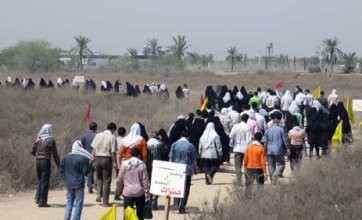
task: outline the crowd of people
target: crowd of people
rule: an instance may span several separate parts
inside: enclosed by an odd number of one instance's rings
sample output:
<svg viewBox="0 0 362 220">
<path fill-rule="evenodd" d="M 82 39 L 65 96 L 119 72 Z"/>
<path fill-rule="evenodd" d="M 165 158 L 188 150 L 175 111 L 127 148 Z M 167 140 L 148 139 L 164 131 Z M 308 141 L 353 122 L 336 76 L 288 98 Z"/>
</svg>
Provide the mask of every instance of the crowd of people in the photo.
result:
<svg viewBox="0 0 362 220">
<path fill-rule="evenodd" d="M 186 165 L 185 193 L 182 199 L 174 199 L 174 206 L 178 208 L 179 213 L 185 213 L 193 175 L 204 172 L 205 184 L 210 186 L 221 165 L 230 165 L 230 156 L 233 151 L 235 166 L 235 183 L 241 187 L 243 172 L 245 176 L 246 195 L 250 197 L 255 180 L 260 188 L 267 179 L 267 171 L 272 184 L 277 184 L 285 169 L 285 156 L 289 159 L 292 173 L 298 172 L 303 155 L 313 158 L 314 150 L 316 159 L 329 154 L 331 139 L 339 121 L 343 119 L 343 142 L 352 142 L 352 134 L 347 112 L 342 101 L 340 103 L 335 89 L 326 99 L 322 90 L 316 101 L 307 89 L 303 91 L 298 85 L 293 93 L 284 89 L 263 91 L 259 88 L 249 94 L 243 86 L 240 90 L 235 86 L 232 91 L 225 86 L 217 86 L 215 91 L 212 86 L 208 86 L 205 92 L 208 102 L 205 109 L 199 109 L 194 113 L 189 113 L 187 117 L 180 115 L 167 131 L 163 127 L 149 136 L 144 125 L 139 122 L 134 123 L 127 134 L 126 129 L 110 122 L 105 131 L 98 132 L 97 125 L 94 121 L 89 124 L 89 132 L 74 142 L 71 153 L 66 155 L 60 160 L 57 152 L 52 125 L 46 124 L 40 129 L 31 152 L 36 158 L 36 168 L 38 179 L 38 186 L 35 200 L 39 207 L 48 207 L 47 198 L 49 186 L 51 156 L 64 175 L 67 192 L 65 219 L 70 219 L 72 208 L 75 202 L 74 219 L 79 219 L 82 211 L 85 186 L 88 188 L 88 193 L 96 193 L 95 201 L 109 207 L 112 177 L 114 171 L 117 179 L 115 188 L 114 200 L 123 200 L 124 207 L 135 206 L 139 219 L 143 219 L 143 207 L 146 201 L 150 201 L 154 210 L 158 210 L 158 195 L 150 195 L 150 182 L 153 160 L 169 161 Z M 306 139 L 309 146 L 309 153 L 307 149 Z M 85 176 L 87 177 L 87 185 L 85 185 Z"/>
<path fill-rule="evenodd" d="M 166 84 L 154 83 L 149 84 L 145 84 L 142 91 L 138 85 L 133 86 L 130 82 L 121 83 L 120 80 L 116 80 L 114 84 L 107 80 L 101 81 L 100 90 L 102 93 L 113 92 L 122 94 L 129 97 L 136 97 L 142 94 L 156 95 L 164 99 L 168 99 L 170 96 L 170 94 Z M 70 87 L 75 90 L 81 90 L 81 84 L 74 78 L 70 84 L 69 78 L 64 80 L 59 76 L 55 85 L 52 80 L 47 81 L 41 76 L 38 87 L 42 89 L 55 88 L 55 87 L 60 88 Z M 20 81 L 18 77 L 14 80 L 9 76 L 5 82 L 5 86 L 8 87 L 22 88 L 26 90 L 35 88 L 35 84 L 32 78 L 28 78 L 20 79 Z M 188 98 L 190 94 L 190 90 L 185 83 L 182 89 L 179 85 L 175 91 L 175 94 L 178 99 Z M 92 92 L 97 92 L 97 85 L 93 79 L 87 79 L 83 84 L 83 91 Z"/>
</svg>

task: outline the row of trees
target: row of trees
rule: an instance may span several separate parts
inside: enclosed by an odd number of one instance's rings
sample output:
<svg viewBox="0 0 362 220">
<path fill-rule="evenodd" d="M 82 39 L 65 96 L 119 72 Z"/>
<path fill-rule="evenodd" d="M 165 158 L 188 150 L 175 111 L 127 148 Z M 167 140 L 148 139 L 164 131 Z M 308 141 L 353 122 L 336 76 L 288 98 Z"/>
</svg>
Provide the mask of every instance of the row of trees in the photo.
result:
<svg viewBox="0 0 362 220">
<path fill-rule="evenodd" d="M 321 48 L 320 55 L 322 59 L 321 61 L 327 63 L 330 67 L 332 74 L 334 70 L 334 65 L 338 63 L 344 65 L 343 69 L 344 73 L 349 73 L 354 72 L 358 62 L 360 61 L 360 70 L 362 74 L 362 57 L 359 61 L 355 52 L 346 54 L 342 52 L 343 51 L 337 47 L 342 42 L 336 38 L 325 38 L 321 43 Z M 241 63 L 244 59 L 245 63 L 247 61 L 247 57 L 241 54 L 236 47 L 231 47 L 226 51 L 227 55 L 226 60 L 231 66 L 231 71 L 233 71 L 236 64 Z M 265 62 L 272 60 L 277 60 L 283 67 L 287 63 L 289 67 L 289 60 L 288 56 L 282 54 L 278 57 L 263 57 Z M 304 71 L 307 64 L 308 63 L 320 69 L 319 65 L 320 61 L 318 56 L 314 57 L 302 58 L 304 67 Z"/>
<path fill-rule="evenodd" d="M 88 48 L 91 39 L 84 36 L 77 36 L 74 38 L 76 46 L 69 51 L 65 51 L 59 48 L 55 48 L 45 41 L 40 41 L 20 42 L 14 46 L 3 49 L 0 53 L 0 63 L 11 69 L 26 69 L 31 72 L 45 72 L 54 70 L 61 66 L 60 58 L 66 56 L 71 56 L 73 61 L 78 69 L 83 69 L 83 58 L 94 53 Z M 148 40 L 142 52 L 143 57 L 150 60 L 158 60 L 158 63 L 164 63 L 161 59 L 165 58 L 169 61 L 175 59 L 177 63 L 187 62 L 192 65 L 198 64 L 204 66 L 206 66 L 214 61 L 214 54 L 202 54 L 192 53 L 187 51 L 190 47 L 184 35 L 178 35 L 172 38 L 173 44 L 164 48 L 159 44 L 158 39 L 154 38 Z M 343 72 L 349 73 L 354 71 L 359 60 L 356 53 L 345 54 L 338 47 L 341 41 L 336 38 L 326 38 L 321 43 L 322 50 L 319 52 L 323 62 L 327 63 L 330 67 L 331 72 L 333 72 L 335 63 L 344 64 Z M 230 64 L 232 72 L 236 64 L 244 61 L 246 66 L 248 59 L 246 54 L 242 55 L 236 47 L 231 47 L 226 50 L 226 61 Z M 131 63 L 132 70 L 137 70 L 139 66 L 138 62 L 139 54 L 136 48 L 128 48 L 126 58 L 128 63 Z M 265 62 L 274 60 L 283 66 L 287 63 L 290 69 L 289 59 L 288 56 L 282 54 L 278 57 L 264 57 Z M 307 63 L 319 68 L 320 61 L 318 56 L 314 57 L 302 58 L 305 70 Z M 167 62 L 170 66 L 172 63 Z"/>
</svg>

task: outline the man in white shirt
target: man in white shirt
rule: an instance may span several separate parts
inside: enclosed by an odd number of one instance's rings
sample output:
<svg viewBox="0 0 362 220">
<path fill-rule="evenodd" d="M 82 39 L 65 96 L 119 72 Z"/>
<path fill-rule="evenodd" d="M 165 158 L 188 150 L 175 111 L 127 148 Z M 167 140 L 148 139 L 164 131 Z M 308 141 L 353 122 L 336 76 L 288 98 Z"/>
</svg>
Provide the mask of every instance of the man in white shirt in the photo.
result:
<svg viewBox="0 0 362 220">
<path fill-rule="evenodd" d="M 244 154 L 247 147 L 251 142 L 252 140 L 251 130 L 247 123 L 249 116 L 248 114 L 243 114 L 241 117 L 241 122 L 233 126 L 233 127 L 229 135 L 230 139 L 230 143 L 229 144 L 233 149 L 235 160 L 236 183 L 237 185 L 241 185 L 241 169 L 243 162 Z"/>
<path fill-rule="evenodd" d="M 258 112 L 258 105 L 253 103 L 252 106 L 252 108 L 247 112 L 254 115 L 259 128 L 259 131 L 260 129 L 263 135 L 267 128 L 267 126 L 266 121 L 264 116 L 263 116 L 259 113 Z"/>
<path fill-rule="evenodd" d="M 298 106 L 299 107 L 303 105 L 305 101 L 306 97 L 301 91 L 299 91 L 295 98 L 295 101 Z"/>
<path fill-rule="evenodd" d="M 311 107 L 313 104 L 314 98 L 312 94 L 311 96 L 309 89 L 306 89 L 305 92 L 305 99 L 303 104 L 306 106 L 307 106 Z"/>
<path fill-rule="evenodd" d="M 230 127 L 233 127 L 234 125 L 239 123 L 240 121 L 240 113 L 233 109 L 230 111 L 228 111 L 227 115 L 230 119 Z"/>
<path fill-rule="evenodd" d="M 188 84 L 184 84 L 184 86 L 182 90 L 184 94 L 184 97 L 187 98 L 188 98 L 190 94 L 190 90 L 187 85 Z"/>
<path fill-rule="evenodd" d="M 115 124 L 111 122 L 107 125 L 107 129 L 103 132 L 97 134 L 93 140 L 91 146 L 93 149 L 93 153 L 92 153 L 95 158 L 95 167 L 97 174 L 97 197 L 96 201 L 101 203 L 103 195 L 103 206 L 110 206 L 109 201 L 110 189 L 112 177 L 112 159 L 113 161 L 113 167 L 117 167 L 116 154 L 115 156 L 116 148 L 116 137 L 113 135 L 117 128 Z"/>
</svg>

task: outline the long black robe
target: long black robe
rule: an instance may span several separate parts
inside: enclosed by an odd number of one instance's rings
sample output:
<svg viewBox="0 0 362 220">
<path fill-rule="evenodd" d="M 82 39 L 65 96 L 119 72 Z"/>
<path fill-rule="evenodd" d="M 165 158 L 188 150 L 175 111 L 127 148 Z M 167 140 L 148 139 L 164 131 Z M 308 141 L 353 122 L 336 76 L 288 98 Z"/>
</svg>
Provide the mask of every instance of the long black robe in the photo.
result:
<svg viewBox="0 0 362 220">
<path fill-rule="evenodd" d="M 39 87 L 42 88 L 47 88 L 48 87 L 46 82 L 42 76 L 39 83 Z"/>
<path fill-rule="evenodd" d="M 175 92 L 176 98 L 180 99 L 184 98 L 184 94 L 182 89 L 181 86 L 178 86 Z"/>
<path fill-rule="evenodd" d="M 120 88 L 120 84 L 119 80 L 116 80 L 115 84 L 114 85 L 114 92 L 119 93 Z"/>
<path fill-rule="evenodd" d="M 181 134 L 183 130 L 187 130 L 186 121 L 185 119 L 178 119 L 173 125 L 170 131 L 170 133 L 169 137 L 171 145 L 175 142 L 181 138 Z"/>
<path fill-rule="evenodd" d="M 214 91 L 212 86 L 211 85 L 207 86 L 207 87 L 205 91 L 205 100 L 207 96 L 208 97 L 208 101 L 214 108 L 216 101 L 217 95 L 215 91 Z"/>
<path fill-rule="evenodd" d="M 224 162 L 228 162 L 230 160 L 229 155 L 230 146 L 229 145 L 229 138 L 227 134 L 225 133 L 224 128 L 219 118 L 219 117 L 215 116 L 212 120 L 209 121 L 214 123 L 216 133 L 219 135 L 222 146 L 223 158 L 221 162 L 220 160 L 220 163 Z"/>
<path fill-rule="evenodd" d="M 50 79 L 48 82 L 48 88 L 54 88 L 54 84 Z"/>
</svg>

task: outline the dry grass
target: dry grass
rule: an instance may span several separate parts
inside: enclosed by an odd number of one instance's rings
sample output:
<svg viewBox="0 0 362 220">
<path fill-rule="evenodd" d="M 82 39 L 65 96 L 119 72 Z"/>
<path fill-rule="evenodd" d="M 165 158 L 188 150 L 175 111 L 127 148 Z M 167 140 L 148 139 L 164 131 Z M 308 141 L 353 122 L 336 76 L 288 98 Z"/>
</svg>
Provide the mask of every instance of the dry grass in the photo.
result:
<svg viewBox="0 0 362 220">
<path fill-rule="evenodd" d="M 289 183 L 265 189 L 256 193 L 251 199 L 247 199 L 244 195 L 244 189 L 235 186 L 230 191 L 230 196 L 222 201 L 216 196 L 213 204 L 204 206 L 203 212 L 193 215 L 194 219 L 208 220 L 235 219 L 360 219 L 362 215 L 362 211 L 360 207 L 362 206 L 362 178 L 361 174 L 362 164 L 362 149 L 360 148 L 361 140 L 354 143 L 355 147 L 348 146 L 338 150 L 332 157 L 318 161 L 314 161 L 303 167 L 300 173 L 293 178 Z"/>
<path fill-rule="evenodd" d="M 0 194 L 10 190 L 34 189 L 36 182 L 34 158 L 29 153 L 37 132 L 44 123 L 52 123 L 55 128 L 56 140 L 60 156 L 70 151 L 72 142 L 86 131 L 87 127 L 83 121 L 88 100 L 92 104 L 91 120 L 97 122 L 100 130 L 103 130 L 108 122 L 113 121 L 119 126 L 124 126 L 128 130 L 132 123 L 138 121 L 145 124 L 147 131 L 157 130 L 162 127 L 167 130 L 178 115 L 193 112 L 199 107 L 200 96 L 207 85 L 227 84 L 231 88 L 235 85 L 245 85 L 247 90 L 253 90 L 258 86 L 265 88 L 271 88 L 278 80 L 285 79 L 285 84 L 288 89 L 293 89 L 295 85 L 299 85 L 303 88 L 315 89 L 320 84 L 327 94 L 336 87 L 342 100 L 348 95 L 356 99 L 360 93 L 362 75 L 345 75 L 328 77 L 324 75 L 314 75 L 306 74 L 294 79 L 292 74 L 240 74 L 225 76 L 221 76 L 210 73 L 191 73 L 172 76 L 113 73 L 102 72 L 70 73 L 43 74 L 44 79 L 56 82 L 57 77 L 72 79 L 74 75 L 84 75 L 88 78 L 93 78 L 99 86 L 101 80 L 109 80 L 113 82 L 118 78 L 123 82 L 128 81 L 134 84 L 138 84 L 142 88 L 144 84 L 154 82 L 167 84 L 171 95 L 170 100 L 164 101 L 146 95 L 135 99 L 130 99 L 117 94 L 84 93 L 75 91 L 69 88 L 49 90 L 42 90 L 38 89 L 26 91 L 18 89 L 0 87 L 0 168 Z M 188 83 L 192 91 L 190 99 L 184 100 L 176 100 L 174 92 L 177 86 Z M 53 169 L 52 180 L 52 185 L 55 186 L 62 182 L 56 169 Z M 22 73 L 11 73 L 11 77 L 30 77 Z M 40 75 L 31 75 L 35 83 L 39 83 Z M 1 81 L 4 82 L 6 75 L 0 72 Z"/>
</svg>

